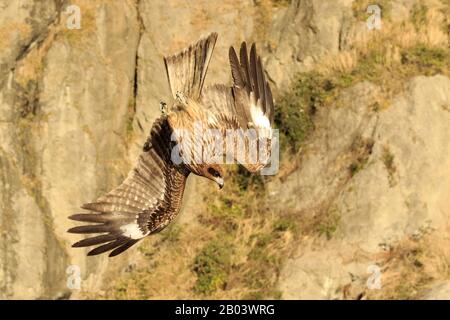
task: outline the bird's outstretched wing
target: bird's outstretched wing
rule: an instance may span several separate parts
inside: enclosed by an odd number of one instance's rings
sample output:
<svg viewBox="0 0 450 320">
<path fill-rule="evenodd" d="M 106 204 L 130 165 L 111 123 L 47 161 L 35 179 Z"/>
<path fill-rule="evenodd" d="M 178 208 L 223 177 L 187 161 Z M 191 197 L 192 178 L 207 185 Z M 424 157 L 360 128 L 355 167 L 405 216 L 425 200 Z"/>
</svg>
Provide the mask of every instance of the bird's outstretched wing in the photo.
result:
<svg viewBox="0 0 450 320">
<path fill-rule="evenodd" d="M 178 92 L 184 94 L 184 96 L 197 100 L 199 99 L 208 67 L 214 48 L 217 38 L 217 33 L 211 33 L 211 34 L 191 45 L 184 50 L 176 54 L 164 58 L 168 80 L 174 98 L 176 98 Z"/>
<path fill-rule="evenodd" d="M 261 62 L 261 58 L 257 55 L 255 43 L 251 46 L 250 57 L 248 56 L 246 43 L 243 42 L 240 49 L 240 56 L 239 60 L 233 47 L 230 48 L 229 55 L 233 84 L 232 88 L 224 85 L 215 85 L 205 88 L 202 93 L 201 102 L 209 113 L 210 123 L 225 129 L 255 129 L 258 135 L 258 143 L 262 143 L 264 139 L 266 144 L 271 142 L 272 136 L 272 132 L 274 113 L 274 108 L 272 94 L 269 84 L 265 78 L 265 72 Z M 263 160 L 252 163 L 240 163 L 251 172 L 256 172 L 266 165 L 267 155 Z M 234 158 L 239 161 L 238 156 L 234 154 Z M 233 152 L 238 152 L 235 148 Z"/>
<path fill-rule="evenodd" d="M 175 217 L 179 210 L 188 173 L 181 167 L 174 166 L 170 158 L 171 154 L 170 141 L 172 131 L 165 117 L 161 117 L 153 125 L 149 137 L 139 157 L 137 165 L 129 172 L 128 176 L 121 185 L 109 192 L 92 203 L 83 204 L 82 208 L 92 212 L 72 215 L 69 219 L 90 223 L 67 230 L 71 233 L 90 234 L 98 234 L 93 237 L 87 238 L 75 243 L 73 247 L 99 246 L 90 251 L 87 255 L 95 255 L 112 250 L 110 257 L 121 253 L 149 234 L 161 231 Z"/>
</svg>

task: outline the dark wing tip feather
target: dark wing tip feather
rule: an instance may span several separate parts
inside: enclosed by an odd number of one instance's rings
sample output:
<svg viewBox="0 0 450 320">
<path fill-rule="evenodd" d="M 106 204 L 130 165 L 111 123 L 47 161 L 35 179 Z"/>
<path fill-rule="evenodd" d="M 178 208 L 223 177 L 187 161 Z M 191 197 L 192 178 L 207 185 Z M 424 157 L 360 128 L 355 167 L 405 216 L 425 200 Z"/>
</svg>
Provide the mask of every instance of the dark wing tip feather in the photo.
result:
<svg viewBox="0 0 450 320">
<path fill-rule="evenodd" d="M 230 62 L 231 62 L 235 59 L 232 59 L 232 56 L 236 56 L 236 52 L 233 46 L 230 46 L 229 50 L 229 54 Z"/>
<path fill-rule="evenodd" d="M 261 105 L 264 113 L 266 114 L 266 90 L 265 92 L 266 86 L 264 72 L 262 65 L 260 56 L 257 56 L 257 76 L 258 90 L 259 90 L 258 94 L 259 98 L 261 101 Z"/>
<path fill-rule="evenodd" d="M 89 210 L 94 211 L 95 211 L 95 206 L 98 204 L 95 202 L 91 202 L 93 203 L 86 203 L 82 205 L 81 204 L 81 209 Z"/>
<path fill-rule="evenodd" d="M 108 234 L 104 235 L 101 235 L 81 240 L 73 244 L 72 247 L 76 248 L 90 246 L 100 244 L 111 241 L 117 238 L 119 236 L 116 234 Z"/>
<path fill-rule="evenodd" d="M 270 124 L 273 125 L 274 119 L 274 109 L 273 98 L 269 83 L 267 81 L 266 83 L 267 102 L 267 111 L 266 109 L 269 118 Z"/>
<path fill-rule="evenodd" d="M 256 45 L 257 44 L 253 43 L 250 50 L 250 73 L 251 91 L 253 91 L 255 95 L 255 99 L 258 100 L 259 98 L 259 92 L 258 83 L 257 78 L 258 80 L 257 71 L 257 60 L 256 49 Z"/>
<path fill-rule="evenodd" d="M 109 251 L 118 247 L 126 243 L 130 240 L 129 238 L 125 237 L 118 237 L 117 239 L 113 241 L 102 245 L 95 248 L 90 251 L 89 251 L 87 255 L 90 256 L 96 255 Z"/>
<path fill-rule="evenodd" d="M 246 41 L 244 41 L 241 43 L 240 52 L 240 53 L 244 54 L 243 53 L 247 54 L 247 45 Z"/>
<path fill-rule="evenodd" d="M 102 223 L 107 221 L 106 216 L 98 213 L 82 213 L 80 214 L 75 214 L 68 217 L 68 219 L 76 221 L 85 222 Z"/>
<path fill-rule="evenodd" d="M 140 240 L 135 240 L 131 239 L 126 242 L 126 243 L 115 249 L 109 254 L 109 257 L 113 257 L 118 255 L 128 249 L 139 241 Z"/>
<path fill-rule="evenodd" d="M 255 59 L 256 57 L 256 43 L 252 43 L 250 51 L 250 56 L 251 56 L 253 55 Z"/>
<path fill-rule="evenodd" d="M 243 88 L 245 84 L 244 80 L 242 76 L 241 69 L 237 55 L 235 49 L 231 46 L 229 50 L 229 61 L 231 69 L 231 72 L 234 84 L 240 88 Z"/>
<path fill-rule="evenodd" d="M 103 233 L 113 231 L 111 227 L 112 226 L 101 224 L 99 225 L 86 225 L 74 227 L 67 230 L 68 233 L 82 234 L 99 233 Z"/>
<path fill-rule="evenodd" d="M 76 221 L 84 221 L 84 214 L 72 214 L 74 215 L 70 215 L 68 218 L 68 219 Z"/>
<path fill-rule="evenodd" d="M 249 85 L 251 80 L 250 79 L 249 63 L 248 60 L 247 45 L 245 41 L 241 43 L 240 54 L 240 62 L 243 73 L 244 73 L 246 86 L 247 93 L 248 95 L 251 89 L 251 86 Z"/>
</svg>

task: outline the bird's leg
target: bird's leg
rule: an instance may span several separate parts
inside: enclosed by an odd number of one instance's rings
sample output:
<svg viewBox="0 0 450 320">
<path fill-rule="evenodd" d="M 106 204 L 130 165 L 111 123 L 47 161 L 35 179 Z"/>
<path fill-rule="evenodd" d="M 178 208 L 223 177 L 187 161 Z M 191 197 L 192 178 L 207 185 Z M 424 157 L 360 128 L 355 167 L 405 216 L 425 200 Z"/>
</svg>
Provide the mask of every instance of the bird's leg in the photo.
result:
<svg viewBox="0 0 450 320">
<path fill-rule="evenodd" d="M 160 110 L 162 114 L 167 114 L 167 105 L 164 101 L 160 101 Z"/>
</svg>

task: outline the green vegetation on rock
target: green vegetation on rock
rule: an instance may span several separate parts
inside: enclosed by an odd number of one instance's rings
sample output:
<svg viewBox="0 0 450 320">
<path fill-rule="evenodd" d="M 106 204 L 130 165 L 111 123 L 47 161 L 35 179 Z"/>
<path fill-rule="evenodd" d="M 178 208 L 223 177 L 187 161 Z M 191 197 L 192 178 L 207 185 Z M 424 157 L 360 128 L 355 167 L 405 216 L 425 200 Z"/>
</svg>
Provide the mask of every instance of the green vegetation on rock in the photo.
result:
<svg viewBox="0 0 450 320">
<path fill-rule="evenodd" d="M 203 294 L 209 294 L 220 288 L 223 288 L 227 281 L 229 270 L 231 266 L 231 262 L 232 248 L 228 242 L 221 237 L 221 239 L 214 240 L 206 244 L 195 258 L 193 266 L 193 270 L 197 276 L 197 280 L 194 289 L 195 292 Z"/>
</svg>

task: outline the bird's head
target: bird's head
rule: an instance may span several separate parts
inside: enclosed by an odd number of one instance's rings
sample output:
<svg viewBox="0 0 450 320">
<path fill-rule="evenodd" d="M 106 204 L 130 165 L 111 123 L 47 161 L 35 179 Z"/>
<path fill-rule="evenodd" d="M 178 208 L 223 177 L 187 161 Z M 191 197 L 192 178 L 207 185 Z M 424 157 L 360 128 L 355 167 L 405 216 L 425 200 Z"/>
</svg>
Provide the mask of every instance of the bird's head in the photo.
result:
<svg viewBox="0 0 450 320">
<path fill-rule="evenodd" d="M 220 189 L 222 189 L 224 185 L 223 172 L 220 166 L 216 164 L 210 164 L 208 165 L 203 167 L 201 171 L 201 175 L 217 183 L 218 184 Z"/>
</svg>

